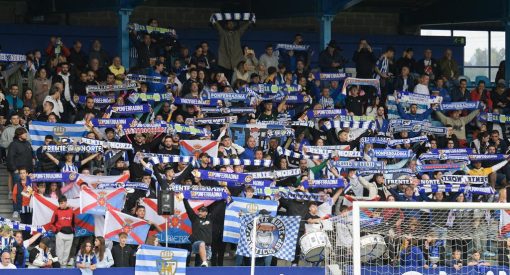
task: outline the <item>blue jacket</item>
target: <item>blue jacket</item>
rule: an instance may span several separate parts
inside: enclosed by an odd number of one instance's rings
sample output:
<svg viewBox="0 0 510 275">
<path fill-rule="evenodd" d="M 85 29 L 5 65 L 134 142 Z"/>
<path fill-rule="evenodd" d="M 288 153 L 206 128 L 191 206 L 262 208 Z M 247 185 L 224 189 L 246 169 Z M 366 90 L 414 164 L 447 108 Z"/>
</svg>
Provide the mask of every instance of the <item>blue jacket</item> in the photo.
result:
<svg viewBox="0 0 510 275">
<path fill-rule="evenodd" d="M 23 100 L 19 97 L 16 98 L 16 104 L 14 104 L 14 97 L 11 95 L 6 95 L 5 98 L 8 104 L 9 108 L 9 116 L 15 113 L 17 113 L 17 111 L 22 109 L 23 107 Z"/>
<path fill-rule="evenodd" d="M 425 264 L 424 257 L 424 255 L 422 251 L 419 247 L 415 246 L 411 246 L 406 249 L 403 249 L 400 253 L 400 265 L 403 266 L 421 267 Z"/>
</svg>

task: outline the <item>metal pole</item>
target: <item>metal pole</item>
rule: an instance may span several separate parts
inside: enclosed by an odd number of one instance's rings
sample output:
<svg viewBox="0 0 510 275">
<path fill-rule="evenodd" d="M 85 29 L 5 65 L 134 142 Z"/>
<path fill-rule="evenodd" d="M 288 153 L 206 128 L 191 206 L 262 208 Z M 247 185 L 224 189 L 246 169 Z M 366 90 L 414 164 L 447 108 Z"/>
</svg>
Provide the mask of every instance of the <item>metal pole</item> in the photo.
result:
<svg viewBox="0 0 510 275">
<path fill-rule="evenodd" d="M 166 247 L 168 247 L 168 225 L 170 217 L 171 216 L 167 216 L 165 220 L 166 220 L 165 227 L 166 243 Z"/>
<path fill-rule="evenodd" d="M 353 241 L 352 246 L 353 244 L 353 275 L 361 275 L 361 262 L 360 231 L 360 205 L 355 201 L 353 202 L 352 215 L 352 220 L 353 230 L 352 228 Z"/>
<path fill-rule="evenodd" d="M 323 15 L 319 18 L 320 20 L 320 49 L 321 51 L 325 49 L 327 44 L 330 42 L 332 33 L 331 26 L 332 28 L 332 23 L 334 16 L 335 15 Z"/>
<path fill-rule="evenodd" d="M 256 250 L 256 235 L 258 218 L 259 218 L 258 216 L 254 218 L 253 222 L 252 237 L 252 245 L 251 262 L 250 275 L 254 275 L 255 273 L 255 268 Z"/>
<path fill-rule="evenodd" d="M 508 17 L 507 17 L 504 22 L 505 26 L 505 79 L 506 87 L 509 87 L 510 79 L 510 18 Z M 510 4 L 506 5 L 510 6 Z M 506 7 L 509 9 L 510 7 Z"/>
<path fill-rule="evenodd" d="M 119 23 L 118 26 L 118 54 L 121 59 L 122 64 L 127 71 L 130 65 L 129 54 L 129 34 L 128 29 L 129 19 L 132 9 L 122 8 L 118 10 Z"/>
</svg>

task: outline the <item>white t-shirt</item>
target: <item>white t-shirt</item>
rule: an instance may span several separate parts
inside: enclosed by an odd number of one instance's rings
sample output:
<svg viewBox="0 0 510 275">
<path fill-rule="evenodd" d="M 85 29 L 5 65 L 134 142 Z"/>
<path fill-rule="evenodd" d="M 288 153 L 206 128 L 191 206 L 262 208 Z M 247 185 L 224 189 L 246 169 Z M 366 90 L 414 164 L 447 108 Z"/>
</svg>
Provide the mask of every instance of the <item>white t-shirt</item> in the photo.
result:
<svg viewBox="0 0 510 275">
<path fill-rule="evenodd" d="M 426 95 L 430 95 L 430 94 L 428 86 L 421 84 L 417 84 L 414 89 L 414 93 L 419 94 Z"/>
<path fill-rule="evenodd" d="M 16 269 L 16 266 L 14 264 L 10 263 L 6 266 L 5 266 L 2 264 L 0 264 L 0 269 Z"/>
</svg>

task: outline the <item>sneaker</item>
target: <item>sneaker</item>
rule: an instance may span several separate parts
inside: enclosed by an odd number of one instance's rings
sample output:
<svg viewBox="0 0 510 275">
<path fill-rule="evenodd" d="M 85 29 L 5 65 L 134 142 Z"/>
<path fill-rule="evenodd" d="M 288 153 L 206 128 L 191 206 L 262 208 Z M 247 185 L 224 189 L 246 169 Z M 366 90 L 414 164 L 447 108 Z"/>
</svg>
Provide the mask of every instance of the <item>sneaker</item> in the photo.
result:
<svg viewBox="0 0 510 275">
<path fill-rule="evenodd" d="M 19 220 L 20 217 L 18 212 L 16 211 L 14 211 L 12 215 L 12 219 L 17 220 Z"/>
<path fill-rule="evenodd" d="M 74 263 L 74 258 L 70 258 L 67 263 L 68 266 L 74 266 L 75 262 Z"/>
<path fill-rule="evenodd" d="M 201 267 L 208 267 L 208 264 L 205 260 L 203 263 L 202 261 Z"/>
</svg>

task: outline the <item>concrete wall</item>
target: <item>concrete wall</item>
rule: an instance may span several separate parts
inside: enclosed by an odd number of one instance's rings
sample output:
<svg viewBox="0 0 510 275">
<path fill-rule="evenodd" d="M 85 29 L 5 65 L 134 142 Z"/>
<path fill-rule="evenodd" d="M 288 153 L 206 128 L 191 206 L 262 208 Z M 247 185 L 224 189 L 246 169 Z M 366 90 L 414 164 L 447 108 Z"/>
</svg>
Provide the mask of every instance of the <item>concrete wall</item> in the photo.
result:
<svg viewBox="0 0 510 275">
<path fill-rule="evenodd" d="M 172 26 L 177 29 L 181 28 L 203 28 L 208 26 L 210 15 L 214 12 L 218 12 L 220 8 L 180 7 L 165 7 L 139 6 L 133 12 L 131 16 L 131 22 L 144 23 L 150 18 L 155 18 L 159 20 L 162 26 Z M 399 15 L 396 13 L 379 13 L 341 12 L 335 18 L 333 22 L 333 32 L 345 34 L 398 34 Z M 77 26 L 112 27 L 117 25 L 117 13 L 110 11 L 103 11 L 99 12 L 86 12 L 69 14 L 67 19 L 65 14 L 54 14 L 45 16 L 45 24 L 52 24 Z M 292 18 L 272 19 L 259 19 L 255 28 L 262 30 L 287 30 L 307 32 L 314 32 L 319 30 L 318 20 L 313 17 L 290 17 Z M 2 0 L 0 3 L 0 23 L 8 24 L 19 23 L 24 23 L 27 7 L 25 1 L 10 1 Z"/>
</svg>

